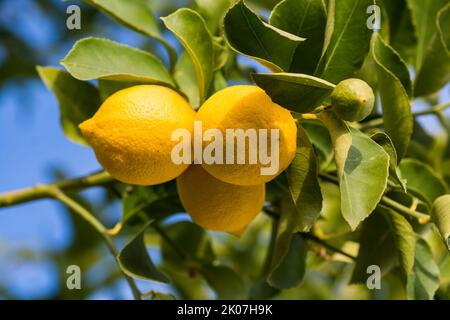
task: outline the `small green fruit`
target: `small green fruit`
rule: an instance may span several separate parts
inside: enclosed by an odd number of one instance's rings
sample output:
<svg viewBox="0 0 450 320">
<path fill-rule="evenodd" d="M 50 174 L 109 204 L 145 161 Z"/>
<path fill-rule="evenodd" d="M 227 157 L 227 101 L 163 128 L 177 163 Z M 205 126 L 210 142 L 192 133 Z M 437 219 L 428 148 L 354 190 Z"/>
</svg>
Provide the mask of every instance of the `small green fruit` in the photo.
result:
<svg viewBox="0 0 450 320">
<path fill-rule="evenodd" d="M 370 86 L 365 82 L 359 79 L 348 79 L 339 83 L 333 91 L 331 97 L 331 102 L 333 110 L 341 119 L 349 121 L 360 121 L 367 117 L 372 111 L 375 101 L 374 93 Z"/>
</svg>

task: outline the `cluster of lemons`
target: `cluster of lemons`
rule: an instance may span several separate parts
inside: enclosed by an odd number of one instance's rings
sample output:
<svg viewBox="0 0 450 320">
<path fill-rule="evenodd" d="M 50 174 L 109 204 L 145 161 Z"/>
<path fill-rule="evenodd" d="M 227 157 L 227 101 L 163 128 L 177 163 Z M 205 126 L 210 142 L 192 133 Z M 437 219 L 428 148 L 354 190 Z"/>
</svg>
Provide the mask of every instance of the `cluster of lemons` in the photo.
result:
<svg viewBox="0 0 450 320">
<path fill-rule="evenodd" d="M 179 195 L 185 209 L 196 223 L 210 230 L 229 232 L 236 235 L 240 235 L 261 210 L 265 199 L 265 183 L 271 180 L 287 168 L 295 156 L 297 128 L 294 120 L 289 111 L 274 103 L 262 89 L 248 85 L 231 86 L 215 93 L 196 112 L 180 94 L 169 88 L 157 85 L 139 85 L 116 92 L 105 101 L 94 116 L 80 125 L 81 131 L 94 150 L 98 161 L 114 178 L 125 183 L 139 185 L 151 185 L 160 184 L 176 178 Z M 261 175 L 261 164 L 259 160 L 253 164 L 174 164 L 171 157 L 172 150 L 177 143 L 171 139 L 172 132 L 180 128 L 188 130 L 193 134 L 195 120 L 201 120 L 203 131 L 213 128 L 220 130 L 224 137 L 226 129 L 267 129 L 279 129 L 279 171 L 272 175 Z"/>
</svg>

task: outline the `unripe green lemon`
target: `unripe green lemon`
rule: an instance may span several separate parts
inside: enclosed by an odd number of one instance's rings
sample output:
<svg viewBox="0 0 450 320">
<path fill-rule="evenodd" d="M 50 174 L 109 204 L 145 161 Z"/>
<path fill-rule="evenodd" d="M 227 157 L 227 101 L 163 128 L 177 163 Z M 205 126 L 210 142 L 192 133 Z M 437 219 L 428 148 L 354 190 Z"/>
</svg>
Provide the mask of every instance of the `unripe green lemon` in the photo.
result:
<svg viewBox="0 0 450 320">
<path fill-rule="evenodd" d="M 375 100 L 374 94 L 372 88 L 363 80 L 351 78 L 340 82 L 333 91 L 331 97 L 332 110 L 342 119 L 348 121 L 360 121 L 367 117 L 371 113 L 374 106 Z"/>
</svg>

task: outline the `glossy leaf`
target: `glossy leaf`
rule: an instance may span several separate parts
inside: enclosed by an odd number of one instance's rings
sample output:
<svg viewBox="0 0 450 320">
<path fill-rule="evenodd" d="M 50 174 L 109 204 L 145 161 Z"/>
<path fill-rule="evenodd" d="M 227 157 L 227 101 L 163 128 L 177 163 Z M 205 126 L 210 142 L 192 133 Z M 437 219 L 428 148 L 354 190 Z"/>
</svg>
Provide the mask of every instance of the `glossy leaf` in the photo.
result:
<svg viewBox="0 0 450 320">
<path fill-rule="evenodd" d="M 406 184 L 406 180 L 402 178 L 401 173 L 397 166 L 397 156 L 396 151 L 391 139 L 386 133 L 382 132 L 377 132 L 370 137 L 381 146 L 389 156 L 389 173 L 391 178 L 397 182 L 397 183 L 403 190 L 405 192 L 407 191 Z"/>
<path fill-rule="evenodd" d="M 423 96 L 433 93 L 437 91 L 450 81 L 450 37 L 448 36 L 450 28 L 450 3 L 439 11 L 436 21 L 436 30 L 433 36 L 430 44 L 425 51 L 420 70 L 418 71 L 414 86 L 414 92 L 415 96 Z"/>
<path fill-rule="evenodd" d="M 307 249 L 306 245 L 299 234 L 293 235 L 287 252 L 284 258 L 275 270 L 270 275 L 268 279 L 269 284 L 274 287 L 282 290 L 297 287 L 301 282 L 305 274 Z"/>
<path fill-rule="evenodd" d="M 194 65 L 196 71 L 200 102 L 203 102 L 206 97 L 209 88 L 211 84 L 214 67 L 214 51 L 213 40 L 202 17 L 196 12 L 190 9 L 182 8 L 162 19 L 166 27 L 173 32 L 182 44 L 189 55 Z"/>
<path fill-rule="evenodd" d="M 188 98 L 191 105 L 195 108 L 200 107 L 200 102 L 199 91 L 197 83 L 197 78 L 194 64 L 189 56 L 185 51 L 180 56 L 179 60 L 175 66 L 174 71 L 174 77 L 180 89 Z"/>
<path fill-rule="evenodd" d="M 315 109 L 325 99 L 330 96 L 331 93 L 335 86 L 333 84 L 319 78 L 303 74 L 285 73 L 269 73 L 267 74 L 253 74 L 252 77 L 256 84 L 260 87 L 265 90 L 267 94 L 271 97 L 274 102 L 279 104 L 284 107 L 296 112 L 303 113 L 308 113 Z"/>
<path fill-rule="evenodd" d="M 144 240 L 145 231 L 149 224 L 148 222 L 143 229 L 129 242 L 125 246 L 118 256 L 117 258 L 123 271 L 129 276 L 146 280 L 153 280 L 168 283 L 169 281 L 166 276 L 157 270 L 152 261 L 147 251 Z"/>
<path fill-rule="evenodd" d="M 318 180 L 318 168 L 317 161 L 312 144 L 310 142 L 306 133 L 299 124 L 297 127 L 297 148 L 296 155 L 286 172 L 290 193 L 297 209 L 297 216 L 291 220 L 293 230 L 299 232 L 308 232 L 320 214 L 322 207 L 322 198 L 320 186 Z"/>
<path fill-rule="evenodd" d="M 448 250 L 450 250 L 450 195 L 447 194 L 439 197 L 434 201 L 432 213 L 433 221 L 437 227 L 444 242 Z"/>
<path fill-rule="evenodd" d="M 56 68 L 50 67 L 36 67 L 41 79 L 44 83 L 54 94 L 58 101 L 60 112 L 60 119 L 65 135 L 70 139 L 75 142 L 83 144 L 87 144 L 78 126 L 82 122 L 92 117 L 95 113 L 100 105 L 100 98 L 97 89 L 92 85 L 88 83 L 80 81 L 72 77 L 68 73 Z"/>
<path fill-rule="evenodd" d="M 272 243 L 273 247 L 270 260 L 270 265 L 267 271 L 267 275 L 270 279 L 271 274 L 276 271 L 281 264 L 288 253 L 293 236 L 295 227 L 295 221 L 298 214 L 295 204 L 292 199 L 291 195 L 285 193 L 280 202 L 280 216 L 278 220 L 273 220 L 272 237 L 275 236 Z M 272 290 L 265 290 L 273 287 L 267 283 L 265 284 L 260 284 L 262 291 L 272 292 Z M 273 234 L 274 231 L 277 234 Z"/>
<path fill-rule="evenodd" d="M 217 293 L 217 299 L 248 299 L 247 290 L 241 276 L 231 269 L 225 266 L 205 265 L 207 266 L 203 266 L 201 272 L 204 277 L 213 290 Z"/>
<path fill-rule="evenodd" d="M 240 53 L 250 57 L 258 61 L 273 71 L 276 72 L 286 71 L 290 69 L 293 55 L 297 47 L 304 39 L 281 30 L 265 23 L 240 0 L 227 13 L 224 20 L 224 31 L 229 44 L 233 49 Z"/>
<path fill-rule="evenodd" d="M 389 39 L 389 43 L 402 57 L 408 64 L 412 64 L 417 45 L 417 39 L 415 33 L 415 29 L 412 20 L 412 16 L 407 4 L 407 0 L 399 0 L 395 1 L 389 0 L 377 0 L 376 4 L 381 6 L 386 13 L 389 24 L 389 38 L 384 38 L 385 40 Z M 382 18 L 382 30 L 386 25 L 386 21 Z"/>
<path fill-rule="evenodd" d="M 235 0 L 195 0 L 198 7 L 198 11 L 202 16 L 204 18 L 209 29 L 212 34 L 216 34 L 218 30 L 221 26 L 223 22 L 223 19 L 227 11 Z"/>
<path fill-rule="evenodd" d="M 77 42 L 69 53 L 61 62 L 71 75 L 80 80 L 84 80 L 103 79 L 130 82 L 153 83 L 163 84 L 173 86 L 174 84 L 172 79 L 160 60 L 150 53 L 105 39 L 97 38 L 85 38 Z"/>
<path fill-rule="evenodd" d="M 407 294 L 409 299 L 420 300 L 431 300 L 433 297 L 439 286 L 439 268 L 434 260 L 430 246 L 423 239 L 419 239 L 416 245 L 414 265 L 412 272 L 408 280 L 407 289 Z"/>
<path fill-rule="evenodd" d="M 176 52 L 161 36 L 159 28 L 149 5 L 148 1 L 144 0 L 82 0 L 85 2 L 95 7 L 104 12 L 123 25 L 136 31 L 159 41 L 166 49 L 172 64 L 176 61 Z"/>
<path fill-rule="evenodd" d="M 332 112 L 326 111 L 321 113 L 320 118 L 329 130 L 333 145 L 339 180 L 341 195 L 341 210 L 344 217 L 354 231 L 360 222 L 369 216 L 375 208 L 380 200 L 385 190 L 387 184 L 389 164 L 389 157 L 382 147 L 367 136 L 355 129 L 351 129 Z"/>
<path fill-rule="evenodd" d="M 436 31 L 436 15 L 441 8 L 447 4 L 448 0 L 429 0 L 425 1 L 421 0 L 407 0 L 408 6 L 412 13 L 413 23 L 415 27 L 418 42 L 416 50 L 416 59 L 415 64 L 416 70 L 421 69 L 422 63 L 426 54 L 426 52 L 432 41 L 433 36 Z"/>
<path fill-rule="evenodd" d="M 405 280 L 407 279 L 414 265 L 415 247 L 416 240 L 414 231 L 411 225 L 405 217 L 400 214 L 393 211 L 389 209 L 386 209 L 385 212 L 390 225 L 394 240 L 394 244 L 397 251 L 397 255 L 399 260 L 400 267 Z"/>
<path fill-rule="evenodd" d="M 127 190 L 122 197 L 122 217 L 121 221 L 122 225 L 137 219 L 141 222 L 150 219 L 154 219 L 164 217 L 169 214 L 183 211 L 183 210 L 174 185 L 164 185 L 143 187 L 145 186 L 133 186 L 131 190 Z"/>
<path fill-rule="evenodd" d="M 407 181 L 407 188 L 414 191 L 414 192 L 423 196 L 424 200 L 426 200 L 430 206 L 439 196 L 446 194 L 448 190 L 446 185 L 442 178 L 435 173 L 429 166 L 416 160 L 410 159 L 405 159 L 400 165 L 400 170 L 403 176 Z"/>
<path fill-rule="evenodd" d="M 192 223 L 183 221 L 184 222 L 179 222 L 169 226 L 165 230 L 171 242 L 169 243 L 167 239 L 163 239 L 161 249 L 163 258 L 165 261 L 178 268 L 182 267 L 184 265 L 184 261 L 180 256 L 180 252 L 174 252 L 173 245 L 175 245 L 181 253 L 193 260 L 208 262 L 212 262 L 215 258 L 211 242 L 208 233 L 200 227 Z"/>
<path fill-rule="evenodd" d="M 228 48 L 224 45 L 222 45 L 219 41 L 215 40 L 213 41 L 214 55 L 214 71 L 216 71 L 224 67 L 229 57 L 229 53 Z"/>
<path fill-rule="evenodd" d="M 373 40 L 372 47 L 372 55 L 377 67 L 378 82 L 383 113 L 384 127 L 386 132 L 392 140 L 396 150 L 398 163 L 404 157 L 413 131 L 413 118 L 411 110 L 411 105 L 405 85 L 409 87 L 407 79 L 405 78 L 406 66 L 396 52 L 383 41 L 379 35 L 376 35 Z"/>
<path fill-rule="evenodd" d="M 387 220 L 378 210 L 368 218 L 362 225 L 359 242 L 360 242 L 359 251 L 351 279 L 350 283 L 366 283 L 368 277 L 367 268 L 372 265 L 376 265 L 380 267 L 382 275 L 388 273 L 397 263 L 398 259 L 396 246 L 394 245 L 395 241 Z"/>
<path fill-rule="evenodd" d="M 139 83 L 127 82 L 123 82 L 108 80 L 100 80 L 99 79 L 98 84 L 101 100 L 104 101 L 113 94 L 118 91 L 137 85 L 139 85 Z"/>
<path fill-rule="evenodd" d="M 323 0 L 283 0 L 275 6 L 270 16 L 269 23 L 274 26 L 290 33 L 307 39 L 300 44 L 295 51 L 289 71 L 298 73 L 313 74 L 316 68 L 322 53 L 325 32 L 326 20 L 326 9 Z"/>
<path fill-rule="evenodd" d="M 330 0 L 329 5 L 328 18 L 327 22 L 324 52 L 315 74 L 316 75 L 335 84 L 343 80 L 351 77 L 354 73 L 360 69 L 369 51 L 369 45 L 372 32 L 367 26 L 368 16 L 366 12 L 368 7 L 374 4 L 374 0 Z"/>
</svg>

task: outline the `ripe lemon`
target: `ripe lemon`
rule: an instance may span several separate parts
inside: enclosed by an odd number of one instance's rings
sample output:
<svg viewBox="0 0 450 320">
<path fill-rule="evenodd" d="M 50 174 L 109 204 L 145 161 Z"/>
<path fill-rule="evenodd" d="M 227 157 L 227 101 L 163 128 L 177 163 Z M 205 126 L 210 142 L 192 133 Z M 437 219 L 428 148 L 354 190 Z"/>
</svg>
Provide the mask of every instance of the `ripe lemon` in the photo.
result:
<svg viewBox="0 0 450 320">
<path fill-rule="evenodd" d="M 236 160 L 239 154 L 237 139 L 234 139 L 234 164 L 226 164 L 226 152 L 223 153 L 223 164 L 215 163 L 210 164 L 202 163 L 203 168 L 216 178 L 229 183 L 239 185 L 256 185 L 270 181 L 287 168 L 294 158 L 296 151 L 296 140 L 297 128 L 293 118 L 289 111 L 274 103 L 266 93 L 257 86 L 241 85 L 225 88 L 211 96 L 201 107 L 197 113 L 197 120 L 202 121 L 202 128 L 203 132 L 210 129 L 219 129 L 225 138 L 227 129 L 256 129 L 259 137 L 259 129 L 267 129 L 267 145 L 268 155 L 272 157 L 271 150 L 272 135 L 270 129 L 279 129 L 278 153 L 279 165 L 275 173 L 269 175 L 261 173 L 261 167 L 269 166 L 262 163 L 259 155 L 256 163 L 251 164 L 249 160 L 250 151 L 255 151 L 258 155 L 261 148 L 257 146 L 256 150 L 249 150 L 249 139 L 246 139 L 245 163 L 239 165 Z M 203 145 L 204 150 L 210 142 L 204 140 Z M 258 146 L 261 142 L 258 137 Z"/>
<path fill-rule="evenodd" d="M 240 235 L 261 210 L 263 206 L 265 195 L 265 185 L 245 186 L 232 185 L 214 178 L 199 165 L 193 165 L 177 179 L 177 186 L 179 195 L 182 203 L 185 209 L 196 223 L 205 228 L 211 230 L 228 232 L 236 235 Z"/>
<path fill-rule="evenodd" d="M 188 164 L 175 165 L 171 159 L 171 150 L 178 143 L 171 140 L 171 133 L 176 129 L 183 128 L 193 132 L 193 122 L 195 118 L 195 112 L 183 97 L 173 90 L 166 87 L 155 85 L 139 85 L 116 92 L 105 101 L 94 116 L 80 125 L 81 131 L 93 148 L 99 163 L 115 178 L 126 183 L 140 185 L 148 185 L 159 184 L 174 179 L 188 168 Z"/>
</svg>

